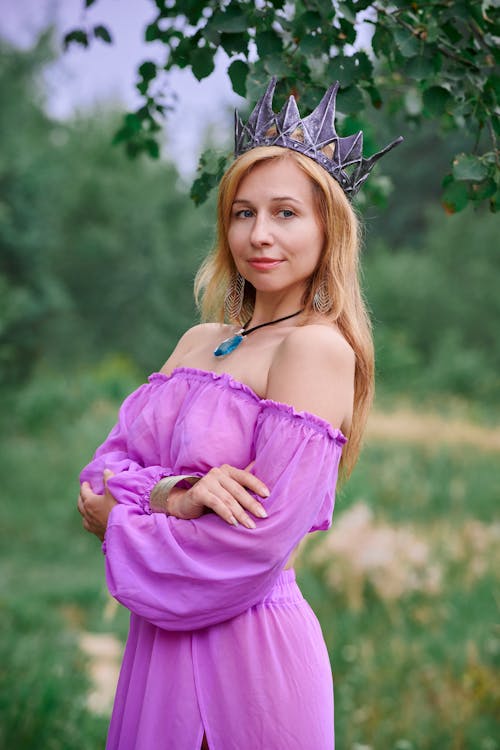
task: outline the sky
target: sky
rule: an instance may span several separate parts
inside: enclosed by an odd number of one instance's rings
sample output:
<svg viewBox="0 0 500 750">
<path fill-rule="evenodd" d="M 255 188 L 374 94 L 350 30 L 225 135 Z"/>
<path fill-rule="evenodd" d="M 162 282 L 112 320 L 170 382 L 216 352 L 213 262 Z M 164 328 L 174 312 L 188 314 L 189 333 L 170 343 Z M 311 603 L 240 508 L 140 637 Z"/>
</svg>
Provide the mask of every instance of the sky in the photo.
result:
<svg viewBox="0 0 500 750">
<path fill-rule="evenodd" d="M 0 34 L 18 47 L 29 47 L 40 31 L 51 24 L 55 25 L 59 39 L 86 20 L 92 25 L 102 23 L 110 29 L 114 44 L 108 45 L 96 40 L 87 50 L 74 45 L 46 72 L 47 106 L 50 115 L 64 120 L 74 112 L 97 106 L 101 102 L 115 102 L 133 110 L 141 102 L 134 88 L 137 66 L 146 59 L 162 62 L 164 54 L 162 46 L 143 42 L 144 28 L 153 19 L 155 10 L 153 0 L 99 0 L 84 14 L 84 0 L 0 0 Z M 216 59 L 216 69 L 210 77 L 198 82 L 188 70 L 174 70 L 169 76 L 172 88 L 178 96 L 175 113 L 169 113 L 166 126 L 167 142 L 167 153 L 175 160 L 182 175 L 188 179 L 193 176 L 202 147 L 202 139 L 209 124 L 222 141 L 231 136 L 232 124 L 231 110 L 242 104 L 243 100 L 234 93 L 225 72 L 228 62 L 223 51 L 219 50 Z"/>
</svg>

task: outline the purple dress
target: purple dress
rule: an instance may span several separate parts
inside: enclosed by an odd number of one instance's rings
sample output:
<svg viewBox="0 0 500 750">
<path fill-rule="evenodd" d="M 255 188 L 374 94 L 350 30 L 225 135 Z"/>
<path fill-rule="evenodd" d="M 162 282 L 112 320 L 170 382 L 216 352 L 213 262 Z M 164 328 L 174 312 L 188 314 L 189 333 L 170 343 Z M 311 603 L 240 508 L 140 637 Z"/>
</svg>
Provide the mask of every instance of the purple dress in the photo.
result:
<svg viewBox="0 0 500 750">
<path fill-rule="evenodd" d="M 80 477 L 102 493 L 102 472 L 107 467 L 116 473 L 107 483 L 118 503 L 110 514 L 104 545 L 107 584 L 112 595 L 131 612 L 130 627 L 107 742 L 107 750 L 200 750 L 204 730 L 211 750 L 334 750 L 333 689 L 329 659 L 318 620 L 296 584 L 293 569 L 283 570 L 293 549 L 308 532 L 327 529 L 331 524 L 338 467 L 345 437 L 321 418 L 278 402 L 260 399 L 250 388 L 225 374 L 181 367 L 168 376 L 158 372 L 123 402 L 117 424 Z M 244 468 L 254 459 L 253 473 L 271 489 L 268 499 L 261 499 L 269 518 L 254 518 L 257 528 L 233 527 L 212 513 L 190 521 L 150 512 L 149 493 L 160 477 L 187 474 L 202 476 L 211 468 L 225 463 Z"/>
</svg>

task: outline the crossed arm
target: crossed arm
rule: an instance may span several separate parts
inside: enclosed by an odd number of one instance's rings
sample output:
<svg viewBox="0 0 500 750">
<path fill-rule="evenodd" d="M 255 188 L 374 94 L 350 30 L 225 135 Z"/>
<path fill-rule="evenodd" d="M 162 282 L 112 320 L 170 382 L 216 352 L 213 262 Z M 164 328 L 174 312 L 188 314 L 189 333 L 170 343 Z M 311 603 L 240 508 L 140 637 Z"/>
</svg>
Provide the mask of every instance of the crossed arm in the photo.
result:
<svg viewBox="0 0 500 750">
<path fill-rule="evenodd" d="M 315 325 L 297 329 L 285 339 L 278 349 L 269 373 L 267 398 L 292 405 L 299 411 L 310 411 L 339 428 L 348 419 L 352 408 L 354 361 L 352 352 L 340 336 L 326 326 Z M 265 518 L 266 512 L 263 506 L 250 492 L 264 498 L 269 497 L 269 489 L 250 471 L 251 465 L 243 469 L 225 464 L 214 468 L 188 489 L 174 487 L 165 499 L 159 492 L 151 504 L 151 511 L 165 513 L 180 519 L 195 519 L 208 512 L 214 513 L 227 523 L 236 526 L 240 524 L 249 529 L 256 527 L 252 517 Z M 83 519 L 83 527 L 103 541 L 109 516 L 117 502 L 107 486 L 107 480 L 114 474 L 104 470 L 104 494 L 95 494 L 87 482 L 82 483 L 78 499 L 78 509 Z M 177 366 L 182 340 L 165 366 L 167 370 Z"/>
<path fill-rule="evenodd" d="M 255 524 L 249 513 L 263 519 L 267 515 L 264 508 L 248 491 L 252 491 L 262 497 L 268 497 L 269 491 L 263 483 L 247 470 L 242 470 L 226 464 L 212 469 L 189 489 L 174 487 L 165 499 L 160 492 L 150 506 L 154 512 L 161 512 L 186 520 L 198 518 L 206 512 L 213 512 L 229 524 L 236 526 L 240 523 L 249 529 L 254 528 Z M 101 495 L 94 493 L 88 482 L 84 482 L 80 489 L 77 506 L 83 520 L 83 527 L 103 541 L 110 513 L 117 503 L 107 486 L 107 479 L 114 475 L 110 470 L 104 470 L 105 493 Z"/>
</svg>

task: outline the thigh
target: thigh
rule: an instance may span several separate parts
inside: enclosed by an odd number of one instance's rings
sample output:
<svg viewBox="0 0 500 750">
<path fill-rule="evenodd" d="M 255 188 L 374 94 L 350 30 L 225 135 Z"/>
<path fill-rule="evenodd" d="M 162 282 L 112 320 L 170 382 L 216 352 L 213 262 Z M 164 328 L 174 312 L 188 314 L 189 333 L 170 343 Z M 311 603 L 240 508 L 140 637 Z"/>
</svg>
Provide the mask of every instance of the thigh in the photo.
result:
<svg viewBox="0 0 500 750">
<path fill-rule="evenodd" d="M 295 603 L 266 603 L 252 608 L 238 617 L 200 633 L 193 639 L 195 668 L 203 702 L 200 706 L 209 744 L 218 750 L 253 750 L 257 748 L 285 747 L 289 750 L 334 750 L 333 713 L 333 684 L 328 654 L 319 623 L 307 602 L 303 600 Z"/>
<path fill-rule="evenodd" d="M 160 629 L 133 614 L 109 728 L 106 750 L 143 750 L 150 748 L 156 750 L 198 750 L 203 732 L 196 691 L 192 660 L 191 634 L 187 632 L 169 632 Z"/>
</svg>

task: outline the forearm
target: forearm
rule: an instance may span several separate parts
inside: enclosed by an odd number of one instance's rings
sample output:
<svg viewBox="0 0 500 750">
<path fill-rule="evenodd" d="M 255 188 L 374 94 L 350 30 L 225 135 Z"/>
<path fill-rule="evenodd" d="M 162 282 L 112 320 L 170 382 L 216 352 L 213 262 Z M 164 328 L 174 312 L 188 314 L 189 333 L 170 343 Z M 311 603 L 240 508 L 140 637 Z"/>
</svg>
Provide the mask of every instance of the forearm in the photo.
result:
<svg viewBox="0 0 500 750">
<path fill-rule="evenodd" d="M 199 517 L 200 513 L 186 513 L 185 505 L 182 501 L 185 494 L 191 486 L 197 482 L 199 478 L 192 475 L 175 475 L 177 476 L 167 477 L 159 481 L 152 490 L 150 494 L 150 508 L 153 513 L 163 513 L 177 518 L 186 520 L 192 518 Z"/>
<path fill-rule="evenodd" d="M 313 528 L 320 528 L 318 517 L 322 519 L 325 502 L 331 518 L 332 496 L 342 445 L 314 428 L 300 429 L 303 420 L 284 423 L 291 430 L 287 441 L 275 440 L 283 425 L 278 421 L 267 425 L 265 432 L 261 429 L 256 447 L 258 451 L 253 472 L 269 487 L 270 495 L 264 502 L 268 518 L 256 518 L 255 528 L 246 528 L 242 525 L 232 526 L 213 514 L 185 521 L 160 513 L 142 516 L 137 508 L 119 506 L 112 512 L 106 536 L 106 575 L 111 594 L 134 613 L 167 630 L 182 630 L 205 627 L 235 616 L 262 600 L 273 584 L 298 542 Z M 189 506 L 189 499 L 201 493 L 201 481 L 194 489 L 172 493 L 172 512 L 185 517 L 181 507 Z"/>
</svg>

